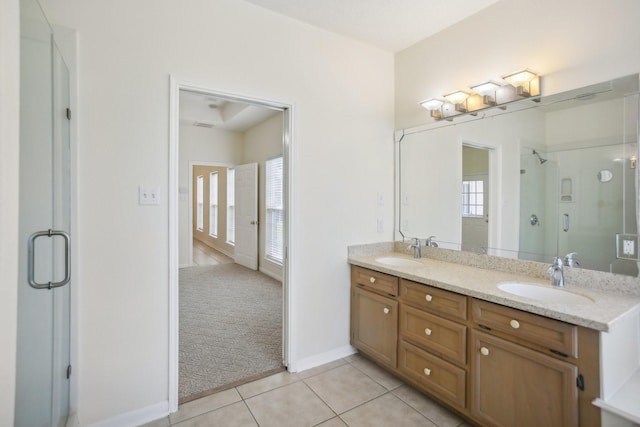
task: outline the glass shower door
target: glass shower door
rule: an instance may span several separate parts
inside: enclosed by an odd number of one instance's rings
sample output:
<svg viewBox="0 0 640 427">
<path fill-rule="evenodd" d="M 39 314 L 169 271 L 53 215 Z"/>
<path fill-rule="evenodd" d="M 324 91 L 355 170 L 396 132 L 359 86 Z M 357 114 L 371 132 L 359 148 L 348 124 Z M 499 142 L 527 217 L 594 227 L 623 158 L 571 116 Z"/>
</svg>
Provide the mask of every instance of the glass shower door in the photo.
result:
<svg viewBox="0 0 640 427">
<path fill-rule="evenodd" d="M 21 5 L 21 52 L 20 227 L 20 264 L 18 290 L 18 327 L 15 426 L 64 426 L 69 410 L 69 395 L 70 287 L 68 283 L 70 271 L 69 245 L 70 213 L 70 143 L 67 110 L 69 103 L 69 75 L 68 70 L 53 40 L 51 28 L 35 0 L 22 0 Z"/>
</svg>

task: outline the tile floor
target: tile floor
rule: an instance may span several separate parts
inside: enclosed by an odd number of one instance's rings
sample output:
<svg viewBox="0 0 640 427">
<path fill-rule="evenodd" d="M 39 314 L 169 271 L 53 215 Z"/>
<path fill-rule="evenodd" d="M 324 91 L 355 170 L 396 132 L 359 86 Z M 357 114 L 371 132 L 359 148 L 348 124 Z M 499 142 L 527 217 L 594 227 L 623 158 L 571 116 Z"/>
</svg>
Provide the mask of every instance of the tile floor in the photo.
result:
<svg viewBox="0 0 640 427">
<path fill-rule="evenodd" d="M 362 426 L 373 427 L 380 426 L 471 427 L 460 418 L 357 354 L 322 366 L 295 374 L 284 372 L 183 404 L 175 414 L 145 425 L 145 427 L 162 427 L 173 426 L 186 427 L 201 426 L 250 427 L 289 426 L 358 427 Z"/>
</svg>

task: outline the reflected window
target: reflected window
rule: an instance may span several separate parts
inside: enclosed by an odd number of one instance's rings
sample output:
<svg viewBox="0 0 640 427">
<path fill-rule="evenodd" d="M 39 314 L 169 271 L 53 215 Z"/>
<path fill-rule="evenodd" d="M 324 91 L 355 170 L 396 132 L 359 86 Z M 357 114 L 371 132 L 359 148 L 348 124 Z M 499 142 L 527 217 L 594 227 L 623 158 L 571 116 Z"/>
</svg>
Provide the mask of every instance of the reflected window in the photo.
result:
<svg viewBox="0 0 640 427">
<path fill-rule="evenodd" d="M 462 181 L 462 217 L 484 217 L 484 182 L 481 180 Z"/>
</svg>

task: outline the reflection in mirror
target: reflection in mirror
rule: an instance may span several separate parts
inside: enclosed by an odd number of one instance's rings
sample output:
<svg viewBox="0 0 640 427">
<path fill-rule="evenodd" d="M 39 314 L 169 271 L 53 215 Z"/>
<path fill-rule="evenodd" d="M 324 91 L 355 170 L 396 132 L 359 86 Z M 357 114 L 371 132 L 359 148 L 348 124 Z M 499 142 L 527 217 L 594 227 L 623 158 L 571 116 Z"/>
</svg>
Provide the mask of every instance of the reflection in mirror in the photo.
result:
<svg viewBox="0 0 640 427">
<path fill-rule="evenodd" d="M 489 171 L 489 158 L 487 149 L 480 148 L 464 145 L 462 155 L 462 208 L 461 249 L 465 251 L 472 251 L 478 253 L 486 253 L 488 245 L 488 233 L 489 221 L 488 217 L 489 189 L 488 181 Z"/>
<path fill-rule="evenodd" d="M 574 253 L 582 268 L 638 276 L 637 260 L 617 259 L 616 234 L 637 234 L 637 183 L 636 164 L 638 152 L 638 74 L 628 77 L 540 99 L 538 103 L 527 99 L 508 105 L 508 110 L 490 109 L 475 116 L 456 117 L 452 122 L 436 122 L 417 128 L 404 130 L 398 144 L 398 238 L 438 236 L 436 240 L 442 248 L 471 251 L 501 256 L 547 262 L 554 257 Z M 473 150 L 486 153 L 486 170 L 467 169 Z M 479 195 L 477 177 L 485 174 L 487 180 L 482 183 L 482 215 L 486 231 L 480 232 Z M 479 234 L 486 237 L 486 244 L 478 239 Z"/>
</svg>

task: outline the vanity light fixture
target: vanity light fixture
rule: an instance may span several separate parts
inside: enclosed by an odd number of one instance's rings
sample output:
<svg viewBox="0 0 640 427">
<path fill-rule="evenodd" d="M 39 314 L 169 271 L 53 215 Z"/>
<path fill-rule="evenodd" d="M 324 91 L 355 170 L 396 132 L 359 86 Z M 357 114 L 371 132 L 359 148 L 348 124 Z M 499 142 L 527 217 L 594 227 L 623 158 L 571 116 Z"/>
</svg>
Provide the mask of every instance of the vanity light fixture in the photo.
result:
<svg viewBox="0 0 640 427">
<path fill-rule="evenodd" d="M 508 74 L 502 77 L 505 81 L 516 88 L 517 96 L 528 97 L 540 95 L 540 80 L 538 74 L 530 70 L 526 69 L 514 73 Z"/>
<path fill-rule="evenodd" d="M 482 104 L 486 106 L 494 106 L 497 104 L 496 99 L 496 93 L 503 85 L 499 83 L 492 80 L 475 85 L 470 87 L 470 89 L 478 94 L 482 97 Z"/>
<path fill-rule="evenodd" d="M 451 121 L 456 116 L 466 114 L 477 115 L 477 111 L 493 107 L 503 109 L 507 108 L 506 104 L 526 98 L 530 98 L 538 103 L 540 94 L 540 75 L 530 70 L 526 69 L 521 71 L 503 76 L 501 80 L 490 80 L 470 87 L 471 92 L 457 91 L 444 95 L 445 99 L 439 98 L 431 98 L 421 102 L 420 105 L 429 111 L 432 118 L 439 120 L 445 119 Z"/>
<path fill-rule="evenodd" d="M 445 99 L 455 106 L 455 110 L 462 113 L 466 113 L 468 110 L 468 108 L 465 101 L 466 101 L 470 94 L 470 93 L 462 91 L 456 91 L 443 96 Z"/>
<path fill-rule="evenodd" d="M 420 102 L 421 106 L 430 111 L 430 116 L 437 120 L 441 120 L 443 117 L 443 112 L 442 108 L 444 104 L 444 100 L 437 98 L 432 98 Z"/>
</svg>

